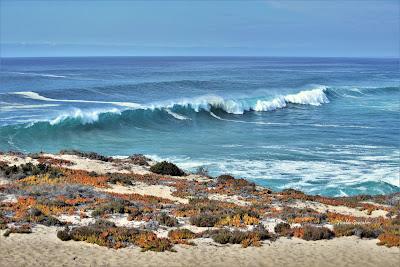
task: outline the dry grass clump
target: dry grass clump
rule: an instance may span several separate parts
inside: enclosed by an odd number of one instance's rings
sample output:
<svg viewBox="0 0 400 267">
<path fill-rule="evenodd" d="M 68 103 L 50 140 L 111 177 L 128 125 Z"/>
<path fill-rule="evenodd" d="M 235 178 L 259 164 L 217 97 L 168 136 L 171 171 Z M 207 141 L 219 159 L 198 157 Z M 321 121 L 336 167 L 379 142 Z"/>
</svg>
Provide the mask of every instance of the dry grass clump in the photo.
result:
<svg viewBox="0 0 400 267">
<path fill-rule="evenodd" d="M 304 201 L 312 201 L 317 202 L 328 205 L 335 206 L 344 206 L 352 208 L 359 208 L 362 210 L 367 210 L 369 215 L 375 210 L 381 209 L 382 210 L 389 210 L 389 208 L 375 204 L 369 203 L 365 203 L 365 201 L 370 200 L 374 201 L 375 197 L 369 196 L 344 197 L 328 197 L 307 195 L 300 191 L 292 189 L 287 189 L 282 191 L 278 198 L 283 201 L 299 200 Z"/>
<path fill-rule="evenodd" d="M 230 175 L 221 175 L 216 178 L 216 180 L 215 189 L 211 191 L 218 193 L 224 193 L 230 195 L 236 194 L 241 195 L 247 195 L 252 193 L 256 191 L 256 187 L 255 184 L 244 179 L 237 179 Z"/>
<path fill-rule="evenodd" d="M 333 232 L 329 229 L 325 227 L 320 227 L 309 225 L 304 225 L 306 226 L 293 228 L 293 236 L 309 241 L 311 240 L 316 241 L 314 240 L 330 239 L 334 237 L 334 232 Z"/>
<path fill-rule="evenodd" d="M 8 237 L 11 233 L 28 234 L 32 233 L 32 230 L 30 225 L 26 224 L 19 227 L 12 227 L 6 230 L 3 236 Z"/>
<path fill-rule="evenodd" d="M 377 238 L 383 231 L 383 229 L 381 225 L 368 224 L 335 224 L 334 227 L 335 236 L 339 237 L 342 236 L 350 236 L 354 235 L 359 237 L 360 238 Z"/>
<path fill-rule="evenodd" d="M 39 156 L 37 159 L 40 164 L 53 165 L 60 166 L 64 165 L 67 166 L 71 166 L 75 164 L 74 162 L 67 160 L 63 159 L 59 159 L 50 157 L 43 156 Z"/>
<path fill-rule="evenodd" d="M 107 181 L 108 183 L 109 178 L 106 176 L 100 175 L 102 176 L 94 175 L 94 174 L 87 171 L 81 170 L 63 169 L 63 173 L 65 177 L 65 182 L 67 183 L 71 183 L 87 185 L 94 186 L 94 187 L 107 188 L 108 186 Z"/>
<path fill-rule="evenodd" d="M 7 224 L 9 223 L 9 219 L 5 216 L 4 216 L 2 212 L 0 210 L 0 230 L 3 230 L 8 228 Z"/>
<path fill-rule="evenodd" d="M 358 218 L 354 216 L 337 213 L 332 212 L 328 212 L 327 215 L 327 220 L 331 223 L 335 224 L 340 223 L 354 223 L 358 221 L 364 220 L 366 220 L 362 218 Z"/>
<path fill-rule="evenodd" d="M 117 184 L 131 186 L 129 185 L 133 185 L 132 178 L 128 175 L 126 175 L 118 173 L 111 173 L 107 175 L 108 177 L 108 182 L 112 184 Z"/>
<path fill-rule="evenodd" d="M 20 223 L 36 223 L 41 224 L 47 226 L 61 226 L 65 224 L 49 214 L 55 213 L 47 206 L 42 204 L 38 204 L 38 202 L 35 198 L 31 197 L 25 198 L 21 197 L 17 199 L 17 203 L 11 203 L 8 207 L 4 207 L 3 210 L 9 211 L 14 215 L 11 219 L 12 221 Z"/>
<path fill-rule="evenodd" d="M 208 213 L 201 213 L 198 215 L 194 216 L 190 218 L 190 223 L 193 225 L 200 227 L 214 227 L 221 218 L 221 216 Z"/>
<path fill-rule="evenodd" d="M 189 230 L 184 228 L 180 228 L 180 229 L 171 230 L 168 232 L 168 236 L 174 244 L 181 244 L 194 245 L 194 243 L 187 240 L 196 238 L 196 234 Z"/>
<path fill-rule="evenodd" d="M 243 227 L 247 225 L 255 225 L 259 224 L 259 220 L 257 217 L 248 215 L 247 213 L 243 214 L 238 214 L 230 216 L 225 217 L 219 220 L 216 224 L 216 226 L 226 226 Z"/>
<path fill-rule="evenodd" d="M 169 239 L 163 238 L 158 238 L 154 233 L 146 231 L 142 231 L 134 228 L 116 227 L 114 223 L 102 220 L 98 220 L 92 225 L 76 227 L 71 229 L 67 228 L 58 232 L 57 234 L 58 238 L 64 241 L 70 240 L 79 241 L 84 241 L 89 243 L 93 243 L 98 245 L 116 249 L 122 248 L 132 244 L 141 247 L 143 252 L 144 251 L 150 250 L 159 252 L 167 250 L 172 251 L 172 244 Z"/>
<path fill-rule="evenodd" d="M 96 217 L 105 215 L 106 214 L 120 213 L 120 214 L 129 212 L 128 208 L 125 206 L 129 205 L 129 201 L 125 201 L 118 199 L 117 200 L 113 200 L 103 203 L 96 207 L 92 213 L 92 216 Z"/>
<path fill-rule="evenodd" d="M 201 198 L 207 198 L 208 194 L 209 183 L 205 182 L 201 182 L 194 180 L 189 180 L 179 179 L 181 180 L 176 180 L 172 185 L 176 190 L 171 194 L 174 196 L 184 198 L 188 197 Z"/>
<path fill-rule="evenodd" d="M 178 220 L 174 217 L 170 216 L 163 212 L 163 213 L 158 214 L 154 219 L 162 225 L 164 225 L 170 227 L 175 227 L 179 225 Z"/>
<path fill-rule="evenodd" d="M 382 233 L 382 234 L 378 236 L 379 241 L 378 245 L 384 245 L 388 247 L 400 247 L 400 234 L 388 233 Z"/>
<path fill-rule="evenodd" d="M 236 205 L 237 204 L 205 199 L 190 199 L 188 204 L 180 204 L 173 212 L 174 216 L 185 217 L 190 217 L 190 223 L 197 226 L 202 227 L 225 226 L 235 226 L 240 227 L 246 225 L 254 225 L 259 223 L 259 214 L 251 207 L 244 207 Z"/>
<path fill-rule="evenodd" d="M 288 237 L 293 235 L 293 232 L 290 226 L 290 224 L 283 222 L 279 223 L 274 227 L 274 229 L 275 233 L 280 235 L 281 236 L 286 236 Z"/>
<path fill-rule="evenodd" d="M 322 213 L 320 213 L 310 208 L 303 208 L 303 209 L 291 207 L 284 207 L 283 209 L 274 214 L 275 215 L 276 215 L 283 220 L 284 220 L 290 223 L 301 223 L 299 224 L 310 223 L 319 224 L 325 222 L 326 220 L 326 214 Z"/>
<path fill-rule="evenodd" d="M 232 231 L 225 229 L 207 231 L 203 232 L 202 237 L 210 237 L 216 242 L 222 244 L 240 244 L 244 247 L 253 246 L 261 246 L 261 241 L 264 240 L 274 238 L 261 224 L 252 230 L 248 231 L 233 230 Z"/>
<path fill-rule="evenodd" d="M 379 222 L 368 223 L 362 224 L 338 224 L 334 225 L 334 231 L 337 236 L 349 236 L 353 235 L 357 236 L 361 238 L 377 238 L 380 240 L 379 245 L 385 245 L 389 247 L 396 246 L 400 246 L 400 221 L 399 217 Z"/>
</svg>

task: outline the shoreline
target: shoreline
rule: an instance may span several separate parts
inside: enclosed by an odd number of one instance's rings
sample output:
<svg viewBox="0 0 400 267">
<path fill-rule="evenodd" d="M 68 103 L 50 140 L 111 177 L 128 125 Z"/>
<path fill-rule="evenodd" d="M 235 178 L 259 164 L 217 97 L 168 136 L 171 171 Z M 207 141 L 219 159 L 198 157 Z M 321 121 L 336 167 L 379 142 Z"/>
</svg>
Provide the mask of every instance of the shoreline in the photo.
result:
<svg viewBox="0 0 400 267">
<path fill-rule="evenodd" d="M 5 254 L 0 259 L 0 265 L 25 266 L 65 266 L 113 265 L 128 266 L 134 263 L 143 266 L 227 266 L 231 265 L 246 266 L 396 266 L 400 259 L 400 251 L 399 218 L 400 193 L 380 196 L 327 197 L 308 195 L 296 190 L 272 191 L 242 179 L 236 179 L 228 175 L 216 177 L 188 174 L 178 176 L 155 173 L 159 164 L 141 155 L 136 155 L 125 159 L 105 157 L 94 153 L 66 152 L 59 154 L 42 153 L 28 156 L 21 153 L 0 153 L 0 224 L 4 229 L 0 231 L 0 249 Z M 90 242 L 83 230 L 102 233 Z M 27 225 L 32 233 L 27 234 L 15 233 Z M 72 240 L 63 241 L 58 238 L 59 232 L 63 232 Z M 132 235 L 152 237 L 144 241 L 133 240 Z M 177 171 L 171 164 L 158 170 Z M 100 220 L 109 222 L 108 226 L 94 226 Z M 124 231 L 136 231 L 123 240 Z M 81 231 L 79 242 L 75 231 Z M 159 250 L 164 252 L 143 251 L 140 250 Z M 12 233 L 7 237 L 3 236 L 7 231 Z M 244 240 L 231 241 L 240 237 Z M 106 232 L 106 240 L 101 237 Z"/>
</svg>

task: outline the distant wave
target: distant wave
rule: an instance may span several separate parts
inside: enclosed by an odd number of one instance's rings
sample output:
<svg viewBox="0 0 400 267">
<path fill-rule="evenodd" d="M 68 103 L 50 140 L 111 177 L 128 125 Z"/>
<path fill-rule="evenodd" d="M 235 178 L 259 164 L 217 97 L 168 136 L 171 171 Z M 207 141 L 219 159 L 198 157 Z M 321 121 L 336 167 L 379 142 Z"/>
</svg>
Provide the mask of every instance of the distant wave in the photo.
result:
<svg viewBox="0 0 400 267">
<path fill-rule="evenodd" d="M 132 108 L 137 109 L 142 107 L 142 105 L 136 103 L 126 102 L 114 102 L 102 101 L 82 100 L 78 100 L 58 99 L 54 99 L 42 96 L 39 94 L 35 92 L 28 91 L 26 92 L 16 92 L 12 94 L 24 96 L 23 97 L 35 100 L 53 102 L 77 103 L 88 103 L 105 104 L 109 104 L 124 107 Z"/>
<path fill-rule="evenodd" d="M 20 110 L 21 109 L 38 109 L 50 107 L 55 107 L 60 105 L 56 104 L 22 104 L 15 103 L 11 104 L 4 104 L 4 105 L 0 107 L 0 110 L 5 111 L 11 111 L 16 109 Z"/>
<path fill-rule="evenodd" d="M 67 78 L 67 76 L 61 75 L 49 74 L 41 73 L 25 72 L 10 72 L 10 73 L 22 75 L 33 76 L 45 77 L 54 78 Z"/>
</svg>

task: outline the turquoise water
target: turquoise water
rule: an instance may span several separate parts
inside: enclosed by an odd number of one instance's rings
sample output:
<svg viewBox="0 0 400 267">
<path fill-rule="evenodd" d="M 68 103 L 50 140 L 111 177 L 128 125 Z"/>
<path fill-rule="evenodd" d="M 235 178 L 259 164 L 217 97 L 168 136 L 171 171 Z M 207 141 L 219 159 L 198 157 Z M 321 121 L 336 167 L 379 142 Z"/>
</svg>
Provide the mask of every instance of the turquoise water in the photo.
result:
<svg viewBox="0 0 400 267">
<path fill-rule="evenodd" d="M 399 164 L 400 90 L 399 59 L 287 58 L 126 57 L 102 58 L 1 58 L 0 85 L 0 151 L 15 150 L 26 152 L 48 151 L 53 152 L 68 148 L 121 156 L 142 153 L 157 159 L 165 159 L 173 161 L 186 170 L 194 170 L 200 166 L 206 167 L 213 175 L 229 173 L 278 190 L 290 187 L 300 189 L 312 194 L 334 195 L 377 194 L 400 191 Z"/>
</svg>

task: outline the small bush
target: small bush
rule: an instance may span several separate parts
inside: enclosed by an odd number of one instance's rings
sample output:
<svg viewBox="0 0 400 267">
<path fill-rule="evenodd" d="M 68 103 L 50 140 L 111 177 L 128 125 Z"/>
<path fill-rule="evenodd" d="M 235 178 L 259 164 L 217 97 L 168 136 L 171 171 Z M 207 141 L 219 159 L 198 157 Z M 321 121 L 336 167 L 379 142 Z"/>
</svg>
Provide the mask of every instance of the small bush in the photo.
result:
<svg viewBox="0 0 400 267">
<path fill-rule="evenodd" d="M 30 226 L 28 225 L 24 225 L 20 227 L 17 227 L 19 228 L 14 227 L 7 229 L 3 235 L 6 237 L 8 237 L 11 233 L 28 234 L 32 233 L 32 230 Z"/>
<path fill-rule="evenodd" d="M 71 237 L 69 233 L 69 229 L 67 227 L 66 229 L 58 231 L 57 234 L 57 236 L 60 240 L 65 241 L 71 240 Z"/>
<path fill-rule="evenodd" d="M 61 226 L 65 225 L 65 222 L 62 222 L 56 218 L 52 216 L 50 216 L 40 215 L 40 216 L 32 218 L 32 222 L 34 222 L 47 226 Z"/>
<path fill-rule="evenodd" d="M 178 220 L 175 218 L 166 214 L 167 213 L 162 213 L 157 216 L 156 217 L 156 221 L 163 225 L 170 227 L 175 227 L 179 225 Z"/>
<path fill-rule="evenodd" d="M 141 166 L 149 166 L 149 163 L 147 162 L 151 161 L 151 159 L 141 154 L 135 154 L 133 155 L 128 157 L 128 158 L 133 164 Z"/>
<path fill-rule="evenodd" d="M 97 217 L 97 216 L 101 216 L 105 214 L 121 213 L 125 213 L 127 211 L 124 206 L 129 204 L 129 202 L 120 200 L 114 200 L 109 202 L 108 202 L 100 206 L 95 208 L 96 209 L 92 212 L 92 216 Z"/>
<path fill-rule="evenodd" d="M 354 235 L 359 237 L 360 238 L 376 238 L 383 232 L 382 228 L 378 226 L 355 224 L 336 224 L 335 226 L 334 224 L 334 229 L 335 235 L 339 237 L 342 236 L 350 236 Z"/>
<path fill-rule="evenodd" d="M 29 162 L 30 163 L 23 164 L 18 166 L 14 165 L 13 166 L 9 166 L 6 164 L 1 164 L 0 167 L 0 175 L 12 180 L 18 180 L 34 175 L 41 175 L 48 174 L 49 178 L 54 178 L 62 176 L 62 172 L 61 172 L 56 168 L 51 167 L 51 165 L 41 163 L 37 165 L 35 165 Z"/>
<path fill-rule="evenodd" d="M 319 227 L 308 225 L 305 226 L 301 228 L 294 229 L 294 234 L 295 236 L 303 239 L 309 241 L 311 240 L 316 241 L 314 240 L 330 239 L 334 237 L 334 233 L 329 229 L 324 227 Z"/>
<path fill-rule="evenodd" d="M 174 164 L 166 161 L 162 161 L 162 162 L 157 163 L 152 166 L 151 165 L 150 171 L 154 173 L 165 175 L 178 176 L 182 176 L 186 174 L 179 168 Z"/>
<path fill-rule="evenodd" d="M 147 251 L 149 250 L 158 252 L 162 252 L 167 250 L 172 251 L 172 246 L 173 246 L 169 239 L 163 238 L 158 238 L 155 233 L 149 232 L 141 232 L 137 237 L 134 244 L 142 248 L 142 251 Z"/>
<path fill-rule="evenodd" d="M 128 176 L 123 174 L 117 173 L 108 173 L 108 182 L 112 184 L 132 185 L 133 185 L 132 180 L 133 179 Z"/>
<path fill-rule="evenodd" d="M 112 162 L 113 160 L 113 158 L 111 157 L 107 157 L 94 152 L 84 152 L 76 150 L 62 150 L 61 149 L 60 154 L 75 155 L 81 157 L 90 159 L 103 161 L 108 162 Z"/>
<path fill-rule="evenodd" d="M 201 214 L 194 216 L 190 218 L 190 223 L 199 227 L 212 227 L 216 225 L 217 223 L 221 218 L 221 216 L 212 214 L 205 213 L 201 213 Z"/>
<path fill-rule="evenodd" d="M 398 234 L 388 233 L 384 233 L 380 235 L 379 234 L 378 239 L 381 241 L 377 244 L 380 245 L 384 245 L 388 247 L 400 247 L 400 235 Z"/>
<path fill-rule="evenodd" d="M 192 242 L 189 242 L 188 239 L 192 239 L 196 237 L 196 234 L 191 231 L 187 229 L 177 229 L 175 230 L 170 230 L 168 234 L 168 236 L 172 241 L 174 243 L 184 244 L 191 245 L 196 245 Z"/>
<path fill-rule="evenodd" d="M 7 218 L 3 215 L 1 211 L 0 212 L 0 230 L 3 230 L 8 228 L 7 223 L 9 222 L 8 218 Z"/>
<path fill-rule="evenodd" d="M 292 233 L 290 225 L 288 223 L 280 222 L 282 223 L 278 223 L 274 228 L 275 233 L 276 233 L 282 236 L 290 236 L 294 233 Z"/>
<path fill-rule="evenodd" d="M 82 241 L 112 248 L 117 249 L 133 244 L 142 248 L 142 251 L 152 250 L 153 251 L 159 251 L 172 250 L 172 244 L 169 239 L 163 238 L 158 238 L 156 234 L 152 232 L 138 230 L 140 229 L 121 227 L 116 227 L 114 223 L 104 220 L 98 220 L 92 225 L 76 227 L 70 230 L 67 228 L 57 233 L 58 239 L 65 241 L 67 240 Z"/>
<path fill-rule="evenodd" d="M 261 224 L 253 230 L 249 231 L 244 231 L 236 230 L 232 231 L 225 229 L 220 230 L 212 231 L 206 234 L 211 236 L 214 241 L 221 244 L 240 244 L 244 247 L 253 246 L 259 246 L 261 245 L 260 241 L 267 239 L 272 238 L 272 236 Z"/>
</svg>

